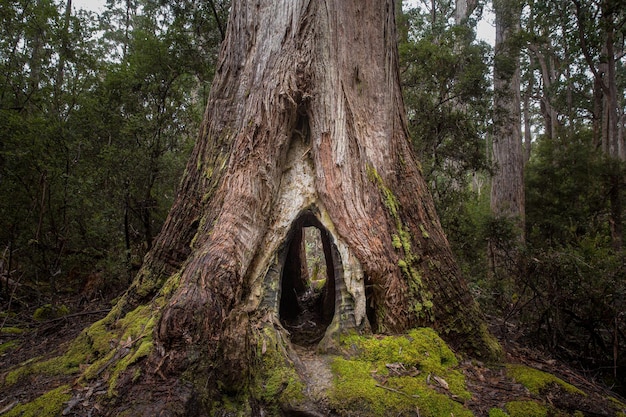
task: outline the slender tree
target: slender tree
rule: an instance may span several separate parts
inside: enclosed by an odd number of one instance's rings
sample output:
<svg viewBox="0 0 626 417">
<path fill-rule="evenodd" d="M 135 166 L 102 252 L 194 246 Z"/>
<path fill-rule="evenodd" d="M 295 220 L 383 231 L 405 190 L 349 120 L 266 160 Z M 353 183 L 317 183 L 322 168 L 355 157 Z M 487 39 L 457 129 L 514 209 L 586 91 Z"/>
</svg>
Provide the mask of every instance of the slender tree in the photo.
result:
<svg viewBox="0 0 626 417">
<path fill-rule="evenodd" d="M 524 240 L 524 193 L 520 103 L 520 71 L 519 48 L 515 39 L 520 27 L 521 5 L 517 0 L 499 0 L 494 2 L 496 22 L 495 54 L 494 59 L 494 129 L 492 141 L 492 155 L 495 171 L 492 178 L 491 197 L 491 211 L 495 218 L 510 221 L 517 227 L 516 239 L 520 241 Z M 505 253 L 492 242 L 489 249 L 492 269 L 496 276 L 501 274 L 510 275 L 516 257 L 511 258 L 511 253 Z"/>
<path fill-rule="evenodd" d="M 572 0 L 576 10 L 577 28 L 582 53 L 593 75 L 595 104 L 594 108 L 595 132 L 603 151 L 612 167 L 610 175 L 609 194 L 611 209 L 611 217 L 610 222 L 613 246 L 616 251 L 622 250 L 623 243 L 622 204 L 621 191 L 623 184 L 620 162 L 626 160 L 626 146 L 622 135 L 624 119 L 623 108 L 618 91 L 618 64 L 625 54 L 623 30 L 626 24 L 626 17 L 620 2 L 602 1 L 585 4 L 577 0 Z M 598 38 L 594 39 L 589 33 L 593 33 L 592 27 L 599 27 Z"/>
</svg>

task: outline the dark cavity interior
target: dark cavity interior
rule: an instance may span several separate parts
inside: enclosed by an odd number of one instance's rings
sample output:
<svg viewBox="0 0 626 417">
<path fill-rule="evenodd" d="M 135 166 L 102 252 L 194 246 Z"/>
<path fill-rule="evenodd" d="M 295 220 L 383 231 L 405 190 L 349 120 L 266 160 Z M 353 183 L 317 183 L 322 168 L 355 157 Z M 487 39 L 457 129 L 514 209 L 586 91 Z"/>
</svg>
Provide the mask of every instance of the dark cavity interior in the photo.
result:
<svg viewBox="0 0 626 417">
<path fill-rule="evenodd" d="M 311 346 L 317 344 L 324 336 L 326 329 L 333 319 L 335 308 L 335 263 L 332 256 L 338 256 L 332 251 L 333 246 L 328 233 L 315 217 L 311 215 L 304 215 L 294 226 L 285 261 L 281 279 L 281 290 L 279 316 L 282 324 L 289 332 L 292 343 L 302 346 Z"/>
</svg>

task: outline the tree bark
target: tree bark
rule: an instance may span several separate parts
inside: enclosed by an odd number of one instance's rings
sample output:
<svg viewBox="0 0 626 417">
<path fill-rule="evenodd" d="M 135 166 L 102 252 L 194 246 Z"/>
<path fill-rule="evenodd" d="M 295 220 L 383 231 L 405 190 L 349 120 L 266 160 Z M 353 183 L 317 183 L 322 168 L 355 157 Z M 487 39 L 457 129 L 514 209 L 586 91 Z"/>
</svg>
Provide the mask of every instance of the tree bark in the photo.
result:
<svg viewBox="0 0 626 417">
<path fill-rule="evenodd" d="M 491 212 L 495 219 L 511 222 L 515 227 L 515 242 L 506 242 L 514 245 L 510 248 L 499 247 L 497 243 L 489 242 L 488 248 L 492 274 L 495 279 L 503 283 L 510 282 L 514 275 L 518 256 L 515 247 L 524 240 L 524 208 L 525 200 L 524 189 L 520 102 L 520 74 L 519 49 L 513 40 L 520 27 L 521 5 L 515 0 L 504 0 L 494 2 L 496 24 L 494 67 L 494 130 L 492 148 L 492 155 L 494 166 L 491 188 Z"/>
<path fill-rule="evenodd" d="M 445 332 L 448 341 L 458 348 L 485 358 L 497 355 L 477 307 L 454 260 L 408 139 L 399 81 L 393 0 L 347 0 L 339 2 L 300 0 L 234 1 L 204 121 L 175 203 L 140 272 L 114 314 L 121 315 L 159 295 L 162 300 L 155 310 L 154 350 L 148 358 L 148 371 L 125 395 L 139 394 L 145 399 L 132 405 L 135 414 L 157 413 L 185 414 L 192 408 L 206 410 L 225 393 L 246 392 L 253 377 L 254 365 L 271 347 L 288 362 L 297 362 L 280 319 L 281 290 L 286 269 L 295 269 L 289 248 L 304 226 L 320 228 L 327 264 L 329 293 L 334 295 L 333 315 L 317 350 L 335 350 L 337 337 L 347 331 L 397 333 L 425 324 Z M 176 399 L 157 400 L 162 392 L 175 393 Z M 128 407 L 121 396 L 117 412 Z M 253 410 L 259 399 L 249 399 Z"/>
<path fill-rule="evenodd" d="M 467 21 L 469 17 L 477 7 L 478 3 L 476 0 L 455 0 L 455 9 L 454 16 L 456 25 L 460 25 Z"/>
</svg>

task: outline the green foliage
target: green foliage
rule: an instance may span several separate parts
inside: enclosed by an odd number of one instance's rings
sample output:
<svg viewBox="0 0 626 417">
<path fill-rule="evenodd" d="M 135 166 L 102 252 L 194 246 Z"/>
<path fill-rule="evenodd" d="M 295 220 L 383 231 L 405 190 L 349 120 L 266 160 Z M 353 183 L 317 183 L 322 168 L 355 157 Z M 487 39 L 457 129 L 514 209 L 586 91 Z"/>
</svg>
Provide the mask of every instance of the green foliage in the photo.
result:
<svg viewBox="0 0 626 417">
<path fill-rule="evenodd" d="M 403 92 L 409 123 L 409 128 L 426 179 L 430 186 L 438 208 L 444 207 L 454 210 L 450 203 L 455 202 L 458 207 L 473 173 L 489 171 L 485 153 L 486 146 L 484 138 L 488 127 L 488 114 L 490 104 L 487 57 L 489 50 L 488 45 L 476 42 L 471 28 L 463 26 L 444 26 L 443 22 L 431 22 L 415 9 L 406 14 L 406 24 L 410 34 L 399 43 Z"/>
<path fill-rule="evenodd" d="M 484 189 L 490 169 L 485 151 L 487 147 L 486 138 L 489 126 L 491 100 L 489 74 L 490 46 L 476 41 L 471 19 L 464 25 L 449 24 L 453 11 L 449 4 L 437 3 L 436 13 L 419 8 L 405 11 L 399 19 L 400 40 L 399 45 L 402 88 L 410 134 L 426 181 L 429 185 L 441 222 L 462 268 L 470 278 L 478 280 L 487 271 L 483 224 L 489 212 L 488 192 Z M 396 238 L 393 245 L 401 245 Z"/>
<path fill-rule="evenodd" d="M 607 162 L 594 147 L 588 132 L 583 130 L 576 136 L 563 136 L 539 142 L 527 168 L 527 222 L 528 252 L 524 268 L 526 273 L 518 283 L 518 301 L 515 308 L 519 309 L 519 317 L 538 342 L 564 355 L 581 354 L 584 347 L 586 357 L 593 358 L 594 366 L 614 366 L 614 347 L 621 345 L 626 324 L 622 313 L 626 307 L 626 295 L 625 272 L 621 253 L 615 252 L 606 220 L 610 209 L 607 197 L 611 171 L 621 167 Z"/>
<path fill-rule="evenodd" d="M 78 291 L 93 273 L 103 277 L 99 290 L 109 291 L 127 282 L 149 249 L 167 214 L 200 122 L 221 37 L 213 11 L 208 4 L 197 5 L 187 2 L 129 2 L 110 1 L 102 15 L 73 10 L 69 15 L 65 13 L 66 2 L 32 1 L 5 2 L 0 7 L 0 129 L 4 133 L 0 145 L 0 195 L 0 248 L 12 276 L 22 277 L 23 289 L 47 292 Z M 228 2 L 217 1 L 217 15 L 223 21 L 228 11 Z"/>
<path fill-rule="evenodd" d="M 578 242 L 588 237 L 606 235 L 604 217 L 607 211 L 607 202 L 605 196 L 607 192 L 603 179 L 606 173 L 607 165 L 593 144 L 588 131 L 584 131 L 573 137 L 561 136 L 548 140 L 540 140 L 535 147 L 526 171 L 526 212 L 528 228 L 528 241 L 534 248 L 540 248 Z"/>
</svg>

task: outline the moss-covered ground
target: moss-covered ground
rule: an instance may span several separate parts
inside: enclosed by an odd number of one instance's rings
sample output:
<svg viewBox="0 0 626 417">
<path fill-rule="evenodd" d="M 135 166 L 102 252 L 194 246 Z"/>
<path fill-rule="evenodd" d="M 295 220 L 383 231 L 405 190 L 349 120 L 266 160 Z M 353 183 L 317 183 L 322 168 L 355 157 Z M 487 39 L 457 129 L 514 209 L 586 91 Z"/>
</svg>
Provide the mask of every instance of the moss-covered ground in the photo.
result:
<svg viewBox="0 0 626 417">
<path fill-rule="evenodd" d="M 89 306 L 85 314 L 75 314 L 72 320 L 63 320 L 63 314 L 55 314 L 50 318 L 44 313 L 49 310 L 49 306 L 38 307 L 30 316 L 16 317 L 15 322 L 29 323 L 26 327 L 14 326 L 4 326 L 0 332 L 0 411 L 4 411 L 3 416 L 54 416 L 61 415 L 68 402 L 76 392 L 96 383 L 100 385 L 98 393 L 107 397 L 115 396 L 117 383 L 122 373 L 130 366 L 149 354 L 152 347 L 153 328 L 155 323 L 154 304 L 141 306 L 118 318 L 111 314 L 93 323 L 93 317 L 101 317 L 106 305 Z"/>
<path fill-rule="evenodd" d="M 360 416 L 408 415 L 418 411 L 420 416 L 473 416 L 472 412 L 462 404 L 471 397 L 471 393 L 466 389 L 464 376 L 457 368 L 459 364 L 455 355 L 432 329 L 423 328 L 410 331 L 407 335 L 382 337 L 372 336 L 348 336 L 341 343 L 347 355 L 335 358 L 332 364 L 334 383 L 332 390 L 329 395 L 331 406 L 340 415 L 356 415 L 353 410 L 359 410 Z"/>
<path fill-rule="evenodd" d="M 71 387 L 68 385 L 64 385 L 47 392 L 28 403 L 24 404 L 20 404 L 13 408 L 3 415 L 5 417 L 53 417 L 62 415 L 66 404 L 71 399 Z"/>
<path fill-rule="evenodd" d="M 299 410 L 311 406 L 320 406 L 327 416 L 410 416 L 431 417 L 446 416 L 533 417 L 554 416 L 558 417 L 596 415 L 626 417 L 626 405 L 608 391 L 590 386 L 580 387 L 565 375 L 520 364 L 484 364 L 461 359 L 432 329 L 424 328 L 412 330 L 402 335 L 346 335 L 340 341 L 339 350 L 331 354 L 320 354 L 309 348 L 306 354 L 327 365 L 327 383 L 317 387 L 315 397 L 311 397 L 311 374 L 304 375 L 284 349 L 286 340 L 271 326 L 260 330 L 256 343 L 254 371 L 249 381 L 240 387 L 247 392 L 231 392 L 214 402 L 215 409 L 226 415 L 253 415 L 252 403 L 262 404 L 266 415 L 281 415 L 285 409 Z M 120 319 L 102 318 L 68 340 L 54 356 L 40 349 L 37 357 L 10 363 L 11 355 L 20 356 L 23 345 L 29 346 L 31 335 L 37 334 L 35 329 L 9 328 L 2 332 L 0 357 L 3 365 L 0 410 L 6 408 L 5 416 L 61 416 L 76 397 L 77 391 L 85 393 L 96 386 L 98 394 L 89 398 L 90 407 L 116 396 L 118 381 L 128 368 L 141 368 L 134 365 L 151 352 L 155 305 L 133 309 Z M 54 341 L 53 334 L 45 336 Z M 303 348 L 295 350 L 300 356 Z"/>
<path fill-rule="evenodd" d="M 553 384 L 571 393 L 585 396 L 584 392 L 572 385 L 553 375 L 543 371 L 526 366 L 517 364 L 511 364 L 507 366 L 507 372 L 513 379 L 522 384 L 533 394 L 538 394 L 552 384 Z"/>
</svg>

